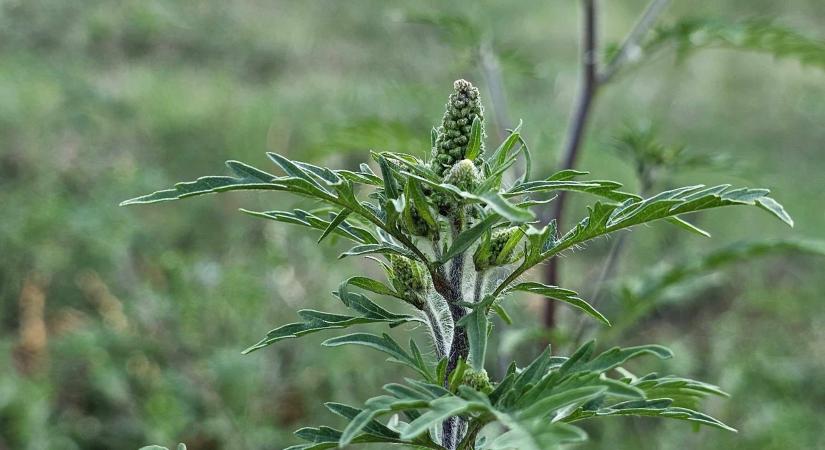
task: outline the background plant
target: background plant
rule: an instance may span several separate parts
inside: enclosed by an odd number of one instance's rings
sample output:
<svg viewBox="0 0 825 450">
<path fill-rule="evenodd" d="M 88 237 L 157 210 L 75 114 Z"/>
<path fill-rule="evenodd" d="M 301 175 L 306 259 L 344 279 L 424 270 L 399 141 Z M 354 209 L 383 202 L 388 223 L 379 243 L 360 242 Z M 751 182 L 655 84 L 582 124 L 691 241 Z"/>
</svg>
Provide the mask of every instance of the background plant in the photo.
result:
<svg viewBox="0 0 825 450">
<path fill-rule="evenodd" d="M 503 137 L 489 84 L 472 52 L 478 45 L 404 18 L 424 14 L 480 26 L 499 61 L 510 117 L 526 119 L 522 131 L 536 154 L 533 173 L 550 175 L 577 85 L 578 4 L 526 2 L 523 10 L 483 3 L 473 9 L 444 4 L 400 6 L 361 2 L 333 7 L 308 3 L 266 7 L 216 2 L 197 8 L 179 2 L 128 2 L 116 10 L 91 2 L 39 2 L 2 4 L 1 139 L 0 294 L 3 350 L 0 441 L 8 448 L 134 448 L 145 442 L 189 442 L 193 448 L 266 448 L 289 439 L 294 428 L 326 413 L 320 399 L 335 397 L 346 403 L 359 404 L 396 370 L 371 353 L 342 347 L 339 352 L 314 351 L 320 341 L 312 336 L 244 358 L 237 347 L 301 307 L 331 309 L 328 292 L 354 271 L 375 270 L 354 260 L 324 281 L 307 275 L 341 247 L 315 245 L 316 237 L 298 227 L 278 228 L 235 215 L 236 206 L 265 208 L 264 198 L 256 194 L 192 203 L 172 214 L 162 209 L 122 212 L 110 206 L 132 193 L 212 170 L 229 157 L 258 162 L 261 148 L 287 149 L 294 158 L 356 170 L 366 148 L 420 149 L 428 146 L 427 130 L 443 105 L 436 101 L 457 73 L 481 83 L 491 144 Z M 668 370 L 721 383 L 736 398 L 748 398 L 761 405 L 757 413 L 740 401 L 708 402 L 709 411 L 739 429 L 741 433 L 693 432 L 681 424 L 640 420 L 603 422 L 587 426 L 592 449 L 621 435 L 628 448 L 671 448 L 679 443 L 701 448 L 774 448 L 823 446 L 817 428 L 823 396 L 812 381 L 822 377 L 821 306 L 816 299 L 824 278 L 818 259 L 776 252 L 758 260 L 751 258 L 671 290 L 667 306 L 657 306 L 623 332 L 622 343 L 668 342 L 680 357 L 668 361 Z M 660 142 L 705 154 L 727 153 L 731 165 L 671 172 L 656 191 L 694 182 L 770 186 L 794 214 L 798 236 L 821 236 L 818 177 L 821 172 L 822 72 L 813 66 L 754 52 L 704 49 L 677 63 L 667 45 L 650 58 L 643 58 L 600 95 L 579 164 L 601 177 L 616 179 L 639 191 L 630 162 L 609 148 L 625 123 L 656 119 Z M 735 217 L 746 219 L 753 239 L 784 239 L 784 228 L 745 209 L 693 217 L 715 233 L 712 241 L 661 225 L 628 236 L 622 265 L 601 291 L 598 308 L 612 319 L 622 317 L 620 297 L 625 275 L 641 276 L 639 269 L 701 258 L 716 245 L 738 240 Z M 796 0 L 789 2 L 673 2 L 657 22 L 665 27 L 692 16 L 735 25 L 751 18 L 768 19 L 805 37 L 820 37 L 821 3 Z M 500 327 L 489 358 L 504 353 L 523 364 L 536 349 L 516 337 L 541 332 L 532 326 L 544 300 L 529 294 L 509 312 L 520 327 Z M 565 262 L 561 279 L 593 302 L 592 280 L 598 279 L 613 239 L 596 242 Z M 605 50 L 622 40 L 645 6 L 644 2 L 604 2 L 599 26 Z M 561 352 L 578 321 L 562 306 L 553 341 Z M 637 360 L 639 371 L 663 371 L 656 359 Z M 570 196 L 568 205 L 571 223 L 585 198 Z M 327 365 L 339 367 L 334 378 L 320 376 Z M 29 354 L 39 357 L 40 365 L 23 364 Z M 39 321 L 36 305 L 39 291 L 44 303 Z M 41 328 L 44 339 L 23 340 Z M 596 325 L 587 333 L 612 330 Z M 296 202 L 280 208 L 312 206 Z"/>
</svg>

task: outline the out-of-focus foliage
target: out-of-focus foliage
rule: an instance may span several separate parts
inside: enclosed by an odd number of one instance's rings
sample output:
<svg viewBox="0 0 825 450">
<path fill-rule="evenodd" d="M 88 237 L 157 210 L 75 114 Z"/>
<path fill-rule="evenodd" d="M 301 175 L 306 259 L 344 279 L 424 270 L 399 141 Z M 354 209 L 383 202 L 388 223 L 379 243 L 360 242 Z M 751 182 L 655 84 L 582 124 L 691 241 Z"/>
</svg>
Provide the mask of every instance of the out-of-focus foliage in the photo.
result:
<svg viewBox="0 0 825 450">
<path fill-rule="evenodd" d="M 668 145 L 660 142 L 658 130 L 649 123 L 645 123 L 637 126 L 629 126 L 618 133 L 612 144 L 623 159 L 633 167 L 642 192 L 648 192 L 655 186 L 662 185 L 664 181 L 674 174 L 688 171 L 721 169 L 728 170 L 735 168 L 734 162 L 724 154 L 716 153 L 699 153 L 691 150 L 685 145 Z"/>
<path fill-rule="evenodd" d="M 825 40 L 812 38 L 788 27 L 779 25 L 763 20 L 740 21 L 697 19 L 687 19 L 668 26 L 663 26 L 656 29 L 652 36 L 643 46 L 645 51 L 653 51 L 672 44 L 681 55 L 705 48 L 721 48 L 747 50 L 766 53 L 778 58 L 790 58 L 802 63 L 825 68 Z"/>
<path fill-rule="evenodd" d="M 648 314 L 669 303 L 681 303 L 683 307 L 686 299 L 697 299 L 701 297 L 701 292 L 707 290 L 712 281 L 706 276 L 719 279 L 719 270 L 744 262 L 753 261 L 758 258 L 785 253 L 818 256 L 825 256 L 825 240 L 811 241 L 788 239 L 770 239 L 772 240 L 738 242 L 703 255 L 673 264 L 662 264 L 639 277 L 628 277 L 624 284 L 618 288 L 618 297 L 620 308 L 625 316 L 606 333 L 615 336 L 624 331 L 626 327 L 635 325 Z"/>
<path fill-rule="evenodd" d="M 304 160 L 355 169 L 364 149 L 427 152 L 431 118 L 439 113 L 440 87 L 461 76 L 482 80 L 472 49 L 412 17 L 454 17 L 487 30 L 491 47 L 499 56 L 512 124 L 523 118 L 537 176 L 550 175 L 576 86 L 577 2 L 480 2 L 470 10 L 463 3 L 423 2 L 407 5 L 361 0 L 346 2 L 176 2 L 137 0 L 120 2 L 43 0 L 0 2 L 0 375 L 0 449 L 89 449 L 136 448 L 147 442 L 186 443 L 193 449 L 262 449 L 291 441 L 295 424 L 325 413 L 318 400 L 334 396 L 351 405 L 361 402 L 387 378 L 377 356 L 319 349 L 313 338 L 241 357 L 243 346 L 292 316 L 292 310 L 330 305 L 329 294 L 344 275 L 320 263 L 341 248 L 317 249 L 312 233 L 264 224 L 235 213 L 239 202 L 233 194 L 220 203 L 198 199 L 174 214 L 125 211 L 114 206 L 123 198 L 178 179 L 208 172 L 229 157 L 263 164 L 262 150 L 271 149 Z M 820 258 L 788 255 L 743 262 L 719 275 L 713 289 L 692 294 L 683 306 L 657 307 L 648 319 L 624 331 L 628 340 L 674 342 L 679 372 L 718 382 L 733 398 L 711 406 L 713 414 L 741 431 L 736 436 L 618 419 L 590 432 L 595 441 L 616 449 L 614 436 L 631 436 L 626 448 L 816 448 L 825 446 L 819 428 L 825 394 L 819 380 L 825 378 L 822 292 L 825 273 Z M 700 51 L 676 66 L 670 57 L 655 58 L 623 76 L 601 94 L 581 164 L 598 177 L 634 183 L 633 165 L 608 148 L 625 122 L 655 120 L 667 146 L 685 144 L 701 154 L 724 153 L 736 163 L 739 184 L 771 186 L 794 217 L 798 236 L 822 237 L 825 221 L 821 208 L 825 111 L 825 76 L 818 66 L 724 47 Z M 674 2 L 660 22 L 666 26 L 687 17 L 710 17 L 732 23 L 763 17 L 800 35 L 821 39 L 825 6 L 819 0 Z M 702 258 L 709 243 L 664 226 L 633 235 L 620 273 L 683 254 Z M 565 265 L 565 283 L 587 295 L 611 243 L 607 241 Z M 618 43 L 645 4 L 640 1 L 603 2 L 603 40 Z M 725 212 L 695 220 L 714 231 L 714 242 L 732 242 L 738 232 Z M 675 186 L 695 179 L 706 184 L 722 182 L 719 170 L 692 169 L 689 179 L 677 172 L 662 181 Z M 252 194 L 243 205 L 258 210 L 291 209 L 291 199 Z M 749 235 L 778 238 L 781 228 L 767 221 L 750 220 Z M 690 304 L 710 304 L 712 313 L 696 314 Z M 533 305 L 509 313 L 535 316 Z"/>
</svg>

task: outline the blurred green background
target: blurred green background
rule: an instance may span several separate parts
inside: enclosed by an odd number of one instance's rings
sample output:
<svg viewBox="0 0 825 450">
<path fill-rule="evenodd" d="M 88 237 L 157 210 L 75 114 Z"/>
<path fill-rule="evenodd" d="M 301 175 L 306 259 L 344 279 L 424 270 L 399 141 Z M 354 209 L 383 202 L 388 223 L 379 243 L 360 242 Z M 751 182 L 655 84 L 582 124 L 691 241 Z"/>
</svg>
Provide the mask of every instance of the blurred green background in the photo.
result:
<svg viewBox="0 0 825 450">
<path fill-rule="evenodd" d="M 133 209 L 117 208 L 118 201 L 202 175 L 223 173 L 222 161 L 235 158 L 266 169 L 265 150 L 336 167 L 357 166 L 372 148 L 427 154 L 430 127 L 438 121 L 453 79 L 464 77 L 479 85 L 494 122 L 487 129 L 492 141 L 521 117 L 541 177 L 552 173 L 578 84 L 578 2 L 538 2 L 289 2 L 0 0 L 0 414 L 0 450 L 79 449 L 133 449 L 145 444 L 186 442 L 192 450 L 282 448 L 296 441 L 291 432 L 302 425 L 341 424 L 321 406 L 328 399 L 357 405 L 387 382 L 407 375 L 360 348 L 324 349 L 315 335 L 241 357 L 240 351 L 305 306 L 336 310 L 330 292 L 350 272 L 376 269 L 365 262 L 331 263 L 343 247 L 339 241 L 315 246 L 316 234 L 238 214 L 238 207 L 262 210 L 312 206 L 283 195 L 250 192 Z M 600 94 L 579 167 L 638 189 L 632 162 L 613 145 L 625 130 L 652 125 L 660 142 L 724 162 L 669 171 L 658 186 L 727 182 L 771 189 L 798 222 L 792 232 L 759 211 L 734 209 L 694 218 L 714 234 L 709 240 L 658 226 L 630 233 L 625 255 L 599 302 L 612 318 L 623 316 L 641 273 L 745 239 L 822 238 L 825 227 L 825 59 L 808 61 L 724 48 L 702 50 L 684 57 L 667 48 L 624 73 Z M 667 303 L 657 303 L 618 331 L 603 334 L 601 345 L 657 342 L 672 346 L 677 358 L 647 368 L 694 376 L 721 385 L 733 398 L 710 402 L 708 410 L 741 431 L 737 435 L 675 423 L 617 419 L 589 430 L 593 439 L 579 449 L 752 449 L 825 448 L 825 323 L 823 258 L 791 251 L 746 258 L 668 289 Z M 687 16 L 726 22 L 765 18 L 809 36 L 824 39 L 825 5 L 821 0 L 674 1 L 659 22 L 667 26 Z M 538 300 L 525 298 L 512 306 L 518 325 L 505 327 L 495 349 L 501 357 L 524 361 L 535 349 Z M 590 296 L 612 242 L 605 241 L 564 257 L 563 284 Z M 601 2 L 601 37 L 606 44 L 620 42 L 646 2 L 625 0 Z M 553 338 L 563 349 L 578 328 L 578 317 L 565 309 Z M 570 202 L 570 221 L 584 210 L 583 198 Z M 491 88 L 504 95 L 495 110 L 490 103 Z"/>
</svg>

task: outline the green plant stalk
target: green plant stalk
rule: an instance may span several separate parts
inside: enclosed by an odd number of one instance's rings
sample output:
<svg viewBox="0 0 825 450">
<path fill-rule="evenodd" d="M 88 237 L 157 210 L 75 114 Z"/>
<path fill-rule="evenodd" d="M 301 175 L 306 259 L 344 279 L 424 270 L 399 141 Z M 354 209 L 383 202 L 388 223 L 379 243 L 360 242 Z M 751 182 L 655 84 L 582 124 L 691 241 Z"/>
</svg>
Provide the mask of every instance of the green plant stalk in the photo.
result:
<svg viewBox="0 0 825 450">
<path fill-rule="evenodd" d="M 457 324 L 466 314 L 465 307 L 461 305 L 463 301 L 462 288 L 464 269 L 465 252 L 461 252 L 452 259 L 450 270 L 450 283 L 452 292 L 459 295 L 446 298 L 448 303 L 453 324 Z M 465 328 L 454 325 L 453 335 L 445 378 L 443 382 L 446 387 L 449 383 L 449 377 L 456 368 L 460 359 L 466 360 L 469 353 L 469 346 L 467 333 Z M 449 449 L 454 448 L 458 438 L 459 430 L 466 424 L 460 417 L 451 417 L 444 422 L 442 427 L 443 433 L 443 440 L 442 445 Z M 453 239 L 457 238 L 463 229 L 464 223 L 464 211 L 461 208 L 451 222 Z"/>
<path fill-rule="evenodd" d="M 473 448 L 479 429 L 496 420 L 507 431 L 498 438 L 510 447 L 539 450 L 584 439 L 583 431 L 569 424 L 586 418 L 630 414 L 679 419 L 730 430 L 724 423 L 702 413 L 671 404 L 671 398 L 647 398 L 645 389 L 658 389 L 656 376 L 609 378 L 611 371 L 633 357 L 647 354 L 669 359 L 671 351 L 656 345 L 612 349 L 596 355 L 593 341 L 584 345 L 568 358 L 553 357 L 548 349 L 520 371 L 513 363 L 502 380 L 490 380 L 483 365 L 490 325 L 489 310 L 513 292 L 526 291 L 566 303 L 607 325 L 610 321 L 573 291 L 533 282 L 513 284 L 531 268 L 598 237 L 658 220 L 676 220 L 680 215 L 728 205 L 757 206 L 792 226 L 790 215 L 763 189 L 691 186 L 666 191 L 646 199 L 617 190 L 615 182 L 571 180 L 571 172 L 561 172 L 546 180 L 530 181 L 526 175 L 505 191 L 498 175 L 511 166 L 518 152 L 512 145 L 482 161 L 468 159 L 482 154 L 480 119 L 466 120 L 471 111 L 481 111 L 476 89 L 462 79 L 454 85 L 466 94 L 451 96 L 440 142 L 443 157 L 458 146 L 467 158 L 445 168 L 446 156 L 439 159 L 443 175 L 435 174 L 432 163 L 404 154 L 378 154 L 382 177 L 362 168 L 361 172 L 335 171 L 270 155 L 287 175 L 278 177 L 236 161 L 228 163 L 236 177 L 204 177 L 125 202 L 131 204 L 174 200 L 208 193 L 250 189 L 288 191 L 335 206 L 335 214 L 327 221 L 308 213 L 260 212 L 252 215 L 313 228 L 325 235 L 336 233 L 358 244 L 341 256 L 383 254 L 389 284 L 366 277 L 351 277 L 341 284 L 335 296 L 352 312 L 345 314 L 300 310 L 301 321 L 277 327 L 245 352 L 251 352 L 283 340 L 327 330 L 369 324 L 393 327 L 409 322 L 427 322 L 436 362 L 427 361 L 413 338 L 407 350 L 386 333 L 380 335 L 358 332 L 328 339 L 323 346 L 360 345 L 386 353 L 390 360 L 407 366 L 421 377 L 403 384 L 391 383 L 383 388 L 390 394 L 370 398 L 362 409 L 328 403 L 330 410 L 350 420 L 342 432 L 326 427 L 300 429 L 296 434 L 311 444 L 292 446 L 290 450 L 379 442 L 449 450 Z M 594 204 L 585 218 L 557 240 L 553 228 L 533 228 L 534 208 L 542 203 L 530 196 L 567 190 L 587 193 L 608 199 Z M 414 216 L 401 214 L 409 204 L 399 186 L 411 187 L 413 182 L 423 184 L 412 191 L 417 208 L 441 205 L 436 216 L 421 208 L 416 217 L 429 221 L 428 228 L 417 227 Z M 396 306 L 415 309 L 415 315 L 391 312 L 352 288 L 399 300 Z M 723 395 L 719 389 L 696 381 L 679 379 L 686 390 L 678 395 Z M 404 413 L 410 422 L 397 431 L 376 420 L 382 415 Z M 516 266 L 496 287 L 486 282 L 486 267 L 510 268 Z M 373 186 L 372 202 L 358 200 L 351 190 L 354 182 Z M 473 254 L 474 286 L 464 291 L 465 259 Z M 434 261 L 415 244 L 421 229 L 433 248 Z M 451 229 L 451 241 L 440 247 L 438 234 L 425 231 Z M 428 431 L 441 426 L 441 446 Z M 454 329 L 449 349 L 444 340 L 447 327 Z M 468 107 L 464 97 L 477 102 Z M 449 310 L 449 321 L 439 323 Z M 430 292 L 429 282 L 441 298 Z"/>
</svg>

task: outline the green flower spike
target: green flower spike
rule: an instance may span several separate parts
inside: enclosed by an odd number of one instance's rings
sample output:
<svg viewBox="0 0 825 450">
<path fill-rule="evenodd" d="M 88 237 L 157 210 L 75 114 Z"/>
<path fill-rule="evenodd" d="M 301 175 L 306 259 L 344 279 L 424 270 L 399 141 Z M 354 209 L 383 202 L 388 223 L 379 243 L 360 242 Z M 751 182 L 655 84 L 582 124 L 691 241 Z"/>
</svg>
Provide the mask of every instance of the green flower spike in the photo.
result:
<svg viewBox="0 0 825 450">
<path fill-rule="evenodd" d="M 432 167 L 435 172 L 443 177 L 455 163 L 466 158 L 467 146 L 470 140 L 473 122 L 477 117 L 481 126 L 481 135 L 483 139 L 483 108 L 481 104 L 478 89 L 466 80 L 461 79 L 454 82 L 454 93 L 450 95 L 441 124 L 437 131 L 438 135 L 433 150 Z M 483 143 L 479 153 L 475 160 L 476 164 L 481 164 L 482 160 L 480 157 L 483 153 Z"/>
</svg>

